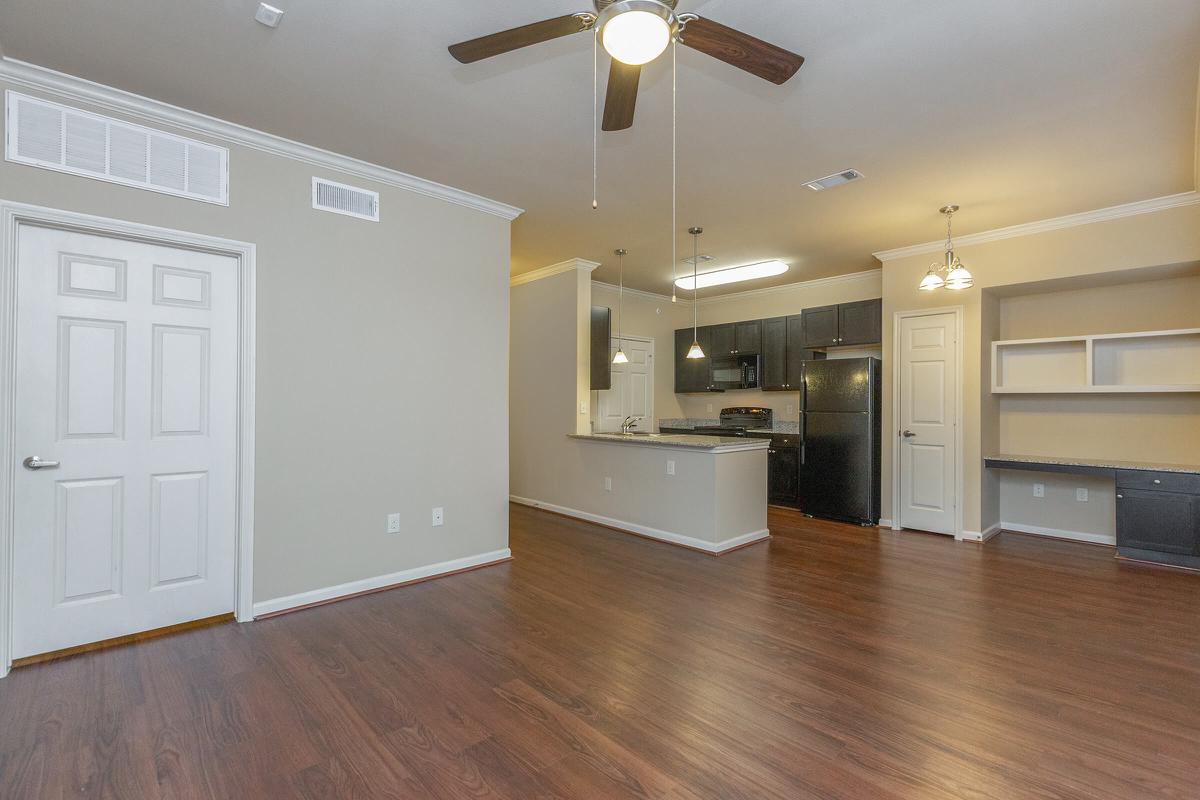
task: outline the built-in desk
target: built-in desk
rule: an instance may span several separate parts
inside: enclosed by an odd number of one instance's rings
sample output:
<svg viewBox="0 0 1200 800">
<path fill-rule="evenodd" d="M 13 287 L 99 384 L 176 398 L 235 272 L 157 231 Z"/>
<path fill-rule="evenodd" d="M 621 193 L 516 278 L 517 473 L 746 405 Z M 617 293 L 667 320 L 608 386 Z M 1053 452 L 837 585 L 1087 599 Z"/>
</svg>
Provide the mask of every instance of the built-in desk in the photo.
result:
<svg viewBox="0 0 1200 800">
<path fill-rule="evenodd" d="M 1096 459 L 1086 459 L 1002 454 L 984 458 L 987 468 L 1104 476 L 1113 478 L 1116 486 L 1116 524 L 1118 557 L 1200 570 L 1200 465 L 1187 465 Z"/>
</svg>

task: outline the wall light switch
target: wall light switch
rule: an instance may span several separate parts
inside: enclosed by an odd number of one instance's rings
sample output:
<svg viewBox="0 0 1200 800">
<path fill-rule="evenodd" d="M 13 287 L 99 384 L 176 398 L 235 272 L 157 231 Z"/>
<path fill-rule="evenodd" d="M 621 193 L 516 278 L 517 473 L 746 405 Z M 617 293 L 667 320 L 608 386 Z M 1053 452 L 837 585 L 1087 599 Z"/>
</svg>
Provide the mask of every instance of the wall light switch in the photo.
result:
<svg viewBox="0 0 1200 800">
<path fill-rule="evenodd" d="M 1080 502 L 1087 502 L 1089 497 L 1089 492 L 1087 488 L 1081 487 L 1076 488 L 1076 500 Z"/>
<path fill-rule="evenodd" d="M 387 533 L 398 533 L 400 530 L 400 513 L 390 513 L 387 517 L 387 525 L 386 529 Z"/>
<path fill-rule="evenodd" d="M 1033 486 L 1033 496 L 1037 498 L 1044 498 L 1045 494 L 1045 489 L 1044 484 L 1040 483 L 1034 483 Z"/>
<path fill-rule="evenodd" d="M 432 526 L 436 527 L 444 525 L 444 509 L 441 507 L 436 507 L 432 509 Z"/>
<path fill-rule="evenodd" d="M 586 401 L 580 402 L 579 409 L 579 413 L 582 415 L 586 415 L 588 412 L 588 405 Z"/>
<path fill-rule="evenodd" d="M 604 489 L 607 493 L 612 491 L 612 482 L 611 477 L 604 477 Z"/>
<path fill-rule="evenodd" d="M 787 404 L 786 407 L 786 413 L 790 415 L 790 414 L 794 413 L 794 405 L 792 404 Z"/>
<path fill-rule="evenodd" d="M 707 412 L 712 412 L 713 410 L 713 404 L 708 402 L 707 407 Z"/>
<path fill-rule="evenodd" d="M 666 474 L 669 476 L 673 476 L 676 474 L 675 461 L 673 460 L 668 460 L 666 467 Z"/>
</svg>

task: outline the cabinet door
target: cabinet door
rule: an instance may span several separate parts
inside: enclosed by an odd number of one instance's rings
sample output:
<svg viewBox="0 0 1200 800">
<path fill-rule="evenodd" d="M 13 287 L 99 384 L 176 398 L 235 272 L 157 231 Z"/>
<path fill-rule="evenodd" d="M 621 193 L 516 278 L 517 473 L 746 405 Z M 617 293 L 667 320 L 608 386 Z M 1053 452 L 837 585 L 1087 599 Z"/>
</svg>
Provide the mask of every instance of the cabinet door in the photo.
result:
<svg viewBox="0 0 1200 800">
<path fill-rule="evenodd" d="M 734 328 L 734 351 L 740 355 L 751 355 L 760 354 L 762 329 L 760 320 L 735 323 Z"/>
<path fill-rule="evenodd" d="M 760 386 L 764 390 L 782 390 L 786 388 L 788 363 L 787 354 L 788 328 L 788 317 L 777 317 L 762 321 L 761 348 L 762 374 Z"/>
<path fill-rule="evenodd" d="M 877 344 L 882 341 L 882 299 L 873 299 L 842 304 L 838 305 L 838 345 L 852 345 Z"/>
<path fill-rule="evenodd" d="M 590 389 L 595 390 L 607 390 L 611 388 L 611 364 L 609 356 L 611 331 L 611 311 L 608 307 L 594 306 L 591 308 L 590 353 Z"/>
<path fill-rule="evenodd" d="M 1200 557 L 1200 495 L 1195 495 L 1132 489 L 1119 489 L 1116 502 L 1117 547 L 1138 549 Z"/>
<path fill-rule="evenodd" d="M 786 372 L 783 389 L 794 391 L 798 391 L 802 388 L 803 374 L 803 361 L 814 357 L 812 351 L 805 348 L 802 315 L 793 315 L 786 318 Z"/>
<path fill-rule="evenodd" d="M 725 325 L 706 326 L 710 332 L 712 350 L 711 354 L 706 347 L 706 354 L 711 356 L 730 355 L 734 353 L 735 347 L 735 330 L 733 324 L 723 324 Z"/>
<path fill-rule="evenodd" d="M 779 505 L 797 506 L 798 498 L 799 449 L 795 447 L 773 447 L 768 452 L 768 503 Z"/>
<path fill-rule="evenodd" d="M 675 331 L 675 393 L 701 392 L 708 391 L 710 384 L 710 358 L 706 356 L 710 351 L 709 330 L 701 327 L 695 334 L 706 354 L 704 359 L 687 359 L 686 355 L 693 341 L 693 328 L 686 328 Z"/>
<path fill-rule="evenodd" d="M 818 307 L 803 310 L 801 320 L 803 328 L 803 347 L 808 348 L 835 346 L 838 342 L 838 305 Z"/>
</svg>

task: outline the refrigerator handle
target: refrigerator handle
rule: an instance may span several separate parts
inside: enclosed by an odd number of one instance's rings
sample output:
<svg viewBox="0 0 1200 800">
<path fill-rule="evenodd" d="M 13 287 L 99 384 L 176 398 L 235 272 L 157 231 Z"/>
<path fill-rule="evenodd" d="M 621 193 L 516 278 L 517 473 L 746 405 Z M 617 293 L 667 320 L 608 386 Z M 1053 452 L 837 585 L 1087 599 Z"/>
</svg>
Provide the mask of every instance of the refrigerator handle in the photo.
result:
<svg viewBox="0 0 1200 800">
<path fill-rule="evenodd" d="M 799 430 L 800 436 L 800 456 L 799 463 L 802 467 L 806 462 L 806 445 L 805 414 L 802 410 L 800 414 Z"/>
</svg>

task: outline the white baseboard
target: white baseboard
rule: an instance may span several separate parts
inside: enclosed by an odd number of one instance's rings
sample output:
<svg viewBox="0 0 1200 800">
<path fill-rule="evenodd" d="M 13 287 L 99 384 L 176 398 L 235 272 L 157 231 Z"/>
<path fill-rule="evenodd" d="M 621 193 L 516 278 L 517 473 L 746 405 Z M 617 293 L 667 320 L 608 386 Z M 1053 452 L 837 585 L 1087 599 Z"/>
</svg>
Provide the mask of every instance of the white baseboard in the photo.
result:
<svg viewBox="0 0 1200 800">
<path fill-rule="evenodd" d="M 963 530 L 961 539 L 964 541 L 985 542 L 1002 531 L 1003 523 L 996 523 L 981 532 Z"/>
<path fill-rule="evenodd" d="M 359 580 L 255 603 L 252 609 L 256 617 L 392 586 L 444 575 L 508 560 L 512 552 L 506 548 L 494 551 Z"/>
<path fill-rule="evenodd" d="M 689 536 L 565 507 L 532 499 L 510 495 L 510 500 L 516 503 L 557 513 L 650 538 L 717 555 L 753 542 L 769 538 L 770 534 L 768 528 L 734 537 L 718 543 L 714 543 Z"/>
<path fill-rule="evenodd" d="M 1112 546 L 1116 544 L 1115 535 L 1109 535 L 1065 530 L 1008 522 L 1001 522 L 1000 526 L 1005 530 L 1053 538 Z"/>
<path fill-rule="evenodd" d="M 878 526 L 882 528 L 888 528 L 894 530 L 900 530 L 899 526 L 894 526 L 892 520 L 888 519 L 881 518 L 879 521 Z"/>
</svg>

